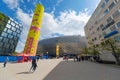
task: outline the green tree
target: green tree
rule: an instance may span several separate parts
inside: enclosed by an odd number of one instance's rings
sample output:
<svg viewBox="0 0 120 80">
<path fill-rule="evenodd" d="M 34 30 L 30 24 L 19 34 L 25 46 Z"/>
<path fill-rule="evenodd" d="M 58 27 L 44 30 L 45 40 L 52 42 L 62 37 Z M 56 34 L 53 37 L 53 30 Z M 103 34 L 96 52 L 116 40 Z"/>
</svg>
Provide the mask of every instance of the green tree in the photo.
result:
<svg viewBox="0 0 120 80">
<path fill-rule="evenodd" d="M 119 56 L 120 58 L 120 52 L 119 54 L 120 50 L 116 45 L 115 41 L 111 39 L 107 39 L 107 40 L 104 41 L 106 42 L 102 42 L 101 45 L 104 50 L 111 50 L 112 51 L 112 55 L 115 57 L 116 61 L 116 63 L 120 65 L 120 61 Z"/>
</svg>

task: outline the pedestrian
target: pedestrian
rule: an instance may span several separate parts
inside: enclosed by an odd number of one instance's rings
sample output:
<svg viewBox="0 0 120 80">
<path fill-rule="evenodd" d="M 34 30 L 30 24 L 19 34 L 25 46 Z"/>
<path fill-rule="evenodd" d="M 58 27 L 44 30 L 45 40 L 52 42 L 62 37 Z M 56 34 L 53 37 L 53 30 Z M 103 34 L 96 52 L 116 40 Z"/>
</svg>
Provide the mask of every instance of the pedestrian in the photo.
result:
<svg viewBox="0 0 120 80">
<path fill-rule="evenodd" d="M 39 61 L 40 57 L 41 56 L 36 56 L 37 60 L 37 63 Z"/>
<path fill-rule="evenodd" d="M 32 61 L 32 65 L 29 71 L 29 73 L 32 69 L 33 72 L 36 70 L 37 64 L 35 57 Z"/>
<path fill-rule="evenodd" d="M 6 57 L 6 58 L 3 65 L 4 67 L 5 68 L 8 61 L 9 61 L 8 57 Z"/>
<path fill-rule="evenodd" d="M 77 58 L 78 58 L 78 62 L 80 62 L 80 55 L 78 55 Z"/>
<path fill-rule="evenodd" d="M 84 60 L 84 56 L 82 54 L 81 59 L 83 62 Z"/>
<path fill-rule="evenodd" d="M 76 60 L 78 63 L 78 56 L 76 54 Z"/>
<path fill-rule="evenodd" d="M 73 56 L 73 59 L 75 63 L 76 56 Z"/>
</svg>

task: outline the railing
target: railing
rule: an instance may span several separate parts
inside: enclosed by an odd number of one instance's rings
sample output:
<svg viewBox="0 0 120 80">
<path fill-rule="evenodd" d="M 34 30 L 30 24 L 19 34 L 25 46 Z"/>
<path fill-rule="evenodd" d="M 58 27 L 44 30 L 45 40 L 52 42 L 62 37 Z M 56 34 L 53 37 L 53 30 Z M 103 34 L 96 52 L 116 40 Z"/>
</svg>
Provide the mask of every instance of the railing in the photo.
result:
<svg viewBox="0 0 120 80">
<path fill-rule="evenodd" d="M 104 30 L 106 29 L 115 23 L 115 22 L 116 21 L 112 20 L 101 29 Z"/>
</svg>

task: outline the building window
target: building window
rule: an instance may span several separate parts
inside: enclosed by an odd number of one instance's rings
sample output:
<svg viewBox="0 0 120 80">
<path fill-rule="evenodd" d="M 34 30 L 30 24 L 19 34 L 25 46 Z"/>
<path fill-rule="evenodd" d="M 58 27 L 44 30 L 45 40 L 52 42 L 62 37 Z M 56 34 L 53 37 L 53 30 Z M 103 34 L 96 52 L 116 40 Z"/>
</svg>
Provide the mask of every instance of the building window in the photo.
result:
<svg viewBox="0 0 120 80">
<path fill-rule="evenodd" d="M 109 12 L 107 8 L 104 12 L 105 15 Z"/>
<path fill-rule="evenodd" d="M 105 0 L 106 4 L 109 0 Z"/>
<path fill-rule="evenodd" d="M 7 28 L 6 29 L 5 27 L 4 32 L 7 32 Z"/>
<path fill-rule="evenodd" d="M 117 25 L 118 28 L 120 28 L 120 22 L 118 22 Z"/>
<path fill-rule="evenodd" d="M 114 25 L 111 27 L 110 28 L 111 31 L 116 30 L 116 26 Z"/>
<path fill-rule="evenodd" d="M 7 25 L 6 27 L 9 28 L 12 26 L 8 24 Z"/>
<path fill-rule="evenodd" d="M 95 40 L 97 40 L 96 36 L 94 39 Z"/>
<path fill-rule="evenodd" d="M 12 20 L 11 25 L 14 26 L 15 26 L 15 24 Z"/>
<path fill-rule="evenodd" d="M 116 11 L 112 14 L 113 19 L 114 18 L 116 18 L 120 16 L 120 12 L 118 10 Z"/>
<path fill-rule="evenodd" d="M 105 15 L 106 14 L 102 14 L 98 19 L 98 22 L 100 22 L 103 18 Z"/>
<path fill-rule="evenodd" d="M 0 41 L 2 41 L 3 37 L 0 36 Z"/>
<path fill-rule="evenodd" d="M 107 19 L 107 23 L 110 23 L 114 20 L 111 18 L 111 16 Z"/>
<path fill-rule="evenodd" d="M 10 24 L 11 22 L 9 19 L 8 23 Z"/>
<path fill-rule="evenodd" d="M 115 5 L 115 3 L 113 1 L 109 6 L 109 10 L 111 10 Z"/>
<path fill-rule="evenodd" d="M 100 26 L 101 30 L 104 26 L 102 23 Z"/>
<path fill-rule="evenodd" d="M 120 41 L 120 36 L 118 36 L 116 37 L 115 38 L 116 41 Z"/>
<path fill-rule="evenodd" d="M 103 2 L 101 6 L 101 8 L 104 8 L 105 7 L 105 3 Z"/>
<path fill-rule="evenodd" d="M 14 27 L 10 28 L 14 31 L 16 31 L 16 28 Z"/>
</svg>

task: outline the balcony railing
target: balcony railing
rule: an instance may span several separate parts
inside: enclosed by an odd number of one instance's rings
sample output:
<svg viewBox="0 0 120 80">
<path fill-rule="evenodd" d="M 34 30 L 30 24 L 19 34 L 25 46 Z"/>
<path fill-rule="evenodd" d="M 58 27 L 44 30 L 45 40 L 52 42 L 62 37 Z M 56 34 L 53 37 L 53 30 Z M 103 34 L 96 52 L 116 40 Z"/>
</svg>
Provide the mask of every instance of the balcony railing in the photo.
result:
<svg viewBox="0 0 120 80">
<path fill-rule="evenodd" d="M 115 22 L 116 21 L 112 20 L 101 29 L 104 30 L 106 29 L 115 23 Z"/>
</svg>

